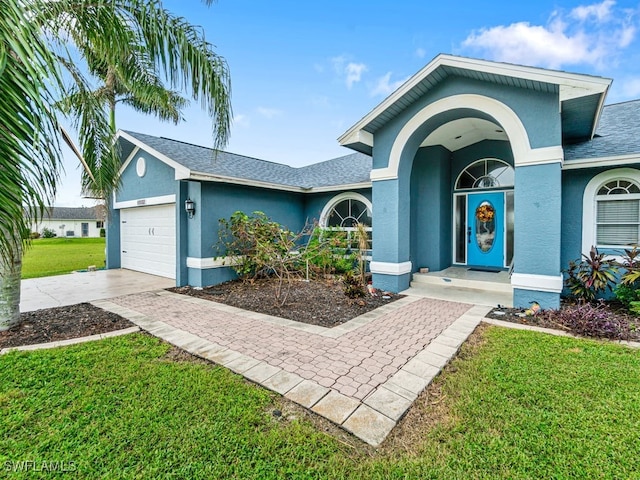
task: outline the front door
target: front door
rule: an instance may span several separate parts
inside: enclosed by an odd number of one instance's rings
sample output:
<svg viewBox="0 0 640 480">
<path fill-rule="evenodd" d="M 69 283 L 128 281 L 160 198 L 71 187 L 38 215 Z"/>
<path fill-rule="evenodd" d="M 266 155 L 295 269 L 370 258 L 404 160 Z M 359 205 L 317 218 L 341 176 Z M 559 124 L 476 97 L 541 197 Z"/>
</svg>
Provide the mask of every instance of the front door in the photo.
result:
<svg viewBox="0 0 640 480">
<path fill-rule="evenodd" d="M 467 200 L 467 264 L 472 266 L 495 267 L 504 268 L 504 235 L 505 215 L 504 192 L 468 193 Z"/>
</svg>

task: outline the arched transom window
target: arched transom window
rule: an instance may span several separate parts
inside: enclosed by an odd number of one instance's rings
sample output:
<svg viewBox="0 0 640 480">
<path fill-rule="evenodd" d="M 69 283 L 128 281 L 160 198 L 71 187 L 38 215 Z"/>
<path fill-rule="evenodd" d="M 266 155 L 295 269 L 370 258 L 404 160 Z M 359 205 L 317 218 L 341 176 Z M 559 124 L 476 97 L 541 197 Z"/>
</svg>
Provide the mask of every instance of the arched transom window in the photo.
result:
<svg viewBox="0 0 640 480">
<path fill-rule="evenodd" d="M 464 169 L 458 177 L 455 186 L 455 190 L 472 189 L 481 189 L 514 187 L 514 168 L 506 162 L 498 159 L 483 159 L 475 162 Z"/>
<path fill-rule="evenodd" d="M 596 244 L 600 247 L 618 247 L 638 244 L 640 227 L 640 186 L 635 181 L 618 178 L 607 182 L 598 189 L 596 197 Z"/>
<path fill-rule="evenodd" d="M 344 193 L 332 198 L 325 206 L 322 212 L 320 222 L 321 227 L 326 228 L 334 228 L 346 231 L 349 239 L 354 237 L 353 232 L 357 231 L 358 224 L 362 224 L 368 233 L 369 239 L 369 250 L 371 246 L 372 216 L 372 208 L 371 203 L 365 196 L 355 193 Z"/>
</svg>

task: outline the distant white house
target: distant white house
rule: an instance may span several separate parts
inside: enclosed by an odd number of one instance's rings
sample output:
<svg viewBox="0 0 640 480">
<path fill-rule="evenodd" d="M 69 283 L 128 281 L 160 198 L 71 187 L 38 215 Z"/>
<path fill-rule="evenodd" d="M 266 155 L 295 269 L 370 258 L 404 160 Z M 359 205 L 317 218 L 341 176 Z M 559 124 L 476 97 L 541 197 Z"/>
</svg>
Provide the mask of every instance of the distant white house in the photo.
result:
<svg viewBox="0 0 640 480">
<path fill-rule="evenodd" d="M 77 208 L 63 207 L 50 207 L 45 212 L 40 222 L 32 225 L 31 232 L 37 232 L 42 235 L 44 228 L 52 229 L 58 237 L 100 237 L 100 232 L 105 226 L 103 208 L 99 207 L 81 207 Z"/>
</svg>

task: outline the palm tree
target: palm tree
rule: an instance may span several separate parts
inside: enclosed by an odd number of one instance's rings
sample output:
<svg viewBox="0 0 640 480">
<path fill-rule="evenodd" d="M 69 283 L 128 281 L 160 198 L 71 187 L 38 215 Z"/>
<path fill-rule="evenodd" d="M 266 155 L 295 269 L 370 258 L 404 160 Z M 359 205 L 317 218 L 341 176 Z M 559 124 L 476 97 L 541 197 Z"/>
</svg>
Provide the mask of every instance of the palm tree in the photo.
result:
<svg viewBox="0 0 640 480">
<path fill-rule="evenodd" d="M 162 86 L 158 72 L 165 76 L 172 89 L 186 90 L 207 109 L 213 121 L 214 147 L 219 148 L 227 142 L 231 114 L 229 73 L 226 63 L 206 41 L 202 31 L 164 9 L 160 0 L 97 0 L 90 2 L 82 0 L 0 0 L 0 90 L 3 98 L 0 108 L 4 123 L 0 128 L 0 295 L 0 330 L 6 329 L 19 321 L 19 285 L 22 249 L 32 219 L 37 219 L 54 194 L 60 166 L 58 114 L 64 114 L 74 120 L 85 166 L 83 186 L 96 197 L 105 198 L 117 188 L 120 162 L 113 134 L 115 130 L 114 109 L 118 98 L 145 112 L 153 112 L 161 118 L 176 120 L 185 101 L 176 91 L 166 90 L 166 95 L 154 96 Z M 104 80 L 104 90 L 92 91 L 85 70 Z M 71 88 L 63 88 L 63 80 L 71 80 Z M 27 217 L 23 213 L 23 204 L 30 205 Z"/>
</svg>

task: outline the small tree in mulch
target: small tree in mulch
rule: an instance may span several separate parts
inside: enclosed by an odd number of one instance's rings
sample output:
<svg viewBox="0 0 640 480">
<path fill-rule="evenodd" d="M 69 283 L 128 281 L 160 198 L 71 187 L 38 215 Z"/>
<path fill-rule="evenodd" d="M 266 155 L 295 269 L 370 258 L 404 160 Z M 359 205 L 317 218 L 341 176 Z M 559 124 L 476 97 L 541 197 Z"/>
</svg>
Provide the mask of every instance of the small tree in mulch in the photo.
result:
<svg viewBox="0 0 640 480">
<path fill-rule="evenodd" d="M 228 219 L 220 219 L 219 239 L 217 245 L 219 256 L 224 256 L 231 260 L 230 265 L 243 281 L 251 281 L 260 277 L 276 277 L 275 299 L 283 306 L 286 301 L 292 280 L 303 278 L 314 278 L 325 273 L 342 273 L 346 275 L 353 271 L 359 254 L 351 252 L 346 232 L 335 229 L 322 230 L 315 225 L 307 225 L 299 232 L 294 232 L 267 217 L 263 212 L 256 211 L 250 215 L 237 211 Z M 363 277 L 357 276 L 364 290 Z M 362 265 L 360 272 L 365 272 Z"/>
</svg>

